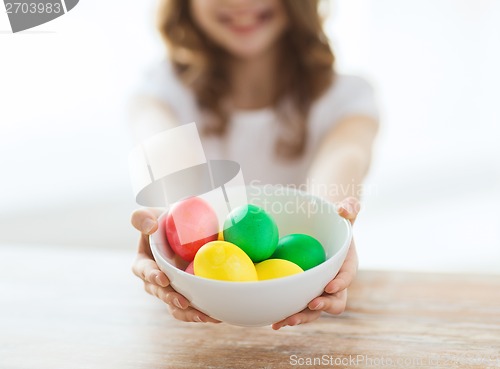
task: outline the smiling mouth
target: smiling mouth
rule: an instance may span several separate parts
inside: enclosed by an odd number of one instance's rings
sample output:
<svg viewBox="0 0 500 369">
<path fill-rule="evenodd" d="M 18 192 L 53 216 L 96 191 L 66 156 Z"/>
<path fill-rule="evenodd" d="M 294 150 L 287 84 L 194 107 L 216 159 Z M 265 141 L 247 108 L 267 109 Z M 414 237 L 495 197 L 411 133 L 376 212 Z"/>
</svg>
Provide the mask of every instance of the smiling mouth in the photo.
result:
<svg viewBox="0 0 500 369">
<path fill-rule="evenodd" d="M 274 16 L 274 11 L 271 9 L 257 10 L 234 12 L 220 13 L 218 16 L 218 21 L 233 32 L 239 34 L 246 34 L 251 33 L 270 21 Z"/>
</svg>

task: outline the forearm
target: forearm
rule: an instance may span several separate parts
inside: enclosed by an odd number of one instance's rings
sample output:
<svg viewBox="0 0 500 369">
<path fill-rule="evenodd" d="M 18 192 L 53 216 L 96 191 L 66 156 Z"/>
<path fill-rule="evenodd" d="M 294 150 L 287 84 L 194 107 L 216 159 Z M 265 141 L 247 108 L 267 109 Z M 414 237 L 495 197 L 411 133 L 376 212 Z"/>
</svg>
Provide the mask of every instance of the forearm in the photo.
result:
<svg viewBox="0 0 500 369">
<path fill-rule="evenodd" d="M 178 125 L 178 121 L 168 106 L 162 102 L 151 97 L 143 96 L 138 96 L 131 101 L 129 112 L 129 119 L 131 126 L 131 130 L 134 141 L 139 142 L 155 134 Z"/>
<path fill-rule="evenodd" d="M 359 199 L 362 194 L 362 182 L 370 166 L 373 142 L 378 130 L 378 122 L 371 118 L 360 116 L 353 116 L 346 118 L 339 122 L 335 127 L 325 138 L 321 144 L 313 161 L 308 174 L 308 190 L 312 193 L 327 199 L 336 203 L 348 197 Z"/>
<path fill-rule="evenodd" d="M 365 151 L 351 146 L 348 145 L 332 150 L 329 154 L 324 156 L 313 164 L 308 177 L 308 191 L 311 193 L 329 200 L 336 203 L 348 197 L 354 197 L 359 199 L 361 195 L 362 183 L 369 166 L 369 159 Z"/>
</svg>

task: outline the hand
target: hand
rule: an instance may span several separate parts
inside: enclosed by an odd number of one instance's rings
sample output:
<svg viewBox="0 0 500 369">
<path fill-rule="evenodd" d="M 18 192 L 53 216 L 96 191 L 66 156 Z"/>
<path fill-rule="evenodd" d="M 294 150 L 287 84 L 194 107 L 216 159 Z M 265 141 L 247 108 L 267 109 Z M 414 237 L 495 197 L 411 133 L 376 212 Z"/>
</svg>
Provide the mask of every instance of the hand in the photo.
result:
<svg viewBox="0 0 500 369">
<path fill-rule="evenodd" d="M 158 267 L 152 255 L 149 242 L 149 236 L 158 229 L 158 218 L 161 212 L 151 209 L 143 209 L 135 211 L 132 215 L 131 221 L 134 227 L 141 232 L 137 257 L 132 267 L 133 273 L 144 281 L 144 289 L 150 294 L 158 298 L 167 304 L 170 311 L 173 317 L 179 320 L 189 322 L 206 322 L 219 323 L 220 321 L 214 319 L 190 306 L 190 302 L 185 297 L 178 293 L 170 286 L 170 282 L 168 278 Z M 183 262 L 178 258 L 174 261 L 179 264 Z"/>
<path fill-rule="evenodd" d="M 312 300 L 305 309 L 300 312 L 290 316 L 283 320 L 272 325 L 273 330 L 278 330 L 286 325 L 293 326 L 310 322 L 318 319 L 322 311 L 336 315 L 340 314 L 345 310 L 347 299 L 347 290 L 356 275 L 358 267 L 358 259 L 354 241 L 352 240 L 345 260 L 341 268 L 335 278 L 327 284 L 322 295 Z M 349 220 L 353 224 L 359 212 L 360 204 L 356 198 L 350 197 L 344 200 L 339 204 L 338 211 L 339 215 Z"/>
</svg>

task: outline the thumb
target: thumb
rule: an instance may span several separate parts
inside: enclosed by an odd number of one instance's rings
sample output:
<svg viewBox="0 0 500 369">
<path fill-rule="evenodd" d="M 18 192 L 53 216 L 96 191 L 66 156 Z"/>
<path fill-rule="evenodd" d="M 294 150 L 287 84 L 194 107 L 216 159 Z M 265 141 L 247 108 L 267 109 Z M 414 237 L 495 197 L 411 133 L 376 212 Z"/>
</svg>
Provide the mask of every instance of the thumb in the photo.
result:
<svg viewBox="0 0 500 369">
<path fill-rule="evenodd" d="M 338 214 L 348 220 L 353 224 L 355 221 L 358 214 L 360 210 L 361 205 L 358 199 L 354 197 L 348 197 L 340 202 L 338 206 Z"/>
<path fill-rule="evenodd" d="M 159 212 L 154 209 L 139 209 L 134 211 L 131 217 L 131 222 L 133 226 L 143 234 L 150 235 L 155 232 L 158 228 L 158 220 Z"/>
</svg>

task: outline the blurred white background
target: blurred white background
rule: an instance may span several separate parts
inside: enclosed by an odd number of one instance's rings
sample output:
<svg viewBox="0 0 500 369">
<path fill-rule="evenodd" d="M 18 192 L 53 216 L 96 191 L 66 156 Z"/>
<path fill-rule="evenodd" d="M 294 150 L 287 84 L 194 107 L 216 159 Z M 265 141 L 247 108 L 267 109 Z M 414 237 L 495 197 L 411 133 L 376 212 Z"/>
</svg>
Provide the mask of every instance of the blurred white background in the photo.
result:
<svg viewBox="0 0 500 369">
<path fill-rule="evenodd" d="M 382 114 L 382 125 L 367 186 L 363 212 L 355 228 L 362 268 L 500 273 L 500 144 L 500 110 L 498 106 L 500 83 L 500 2 L 493 0 L 452 0 L 408 2 L 393 0 L 330 0 L 330 17 L 326 25 L 337 55 L 339 72 L 363 75 L 373 83 L 377 91 Z M 0 14 L 0 244 L 11 245 L 24 244 L 78 246 L 101 248 L 135 248 L 137 235 L 129 224 L 130 214 L 135 207 L 128 177 L 127 156 L 132 144 L 127 131 L 127 100 L 145 69 L 163 56 L 163 47 L 153 26 L 155 1 L 110 0 L 105 2 L 85 0 L 65 16 L 23 34 L 12 34 L 4 10 Z"/>
</svg>

